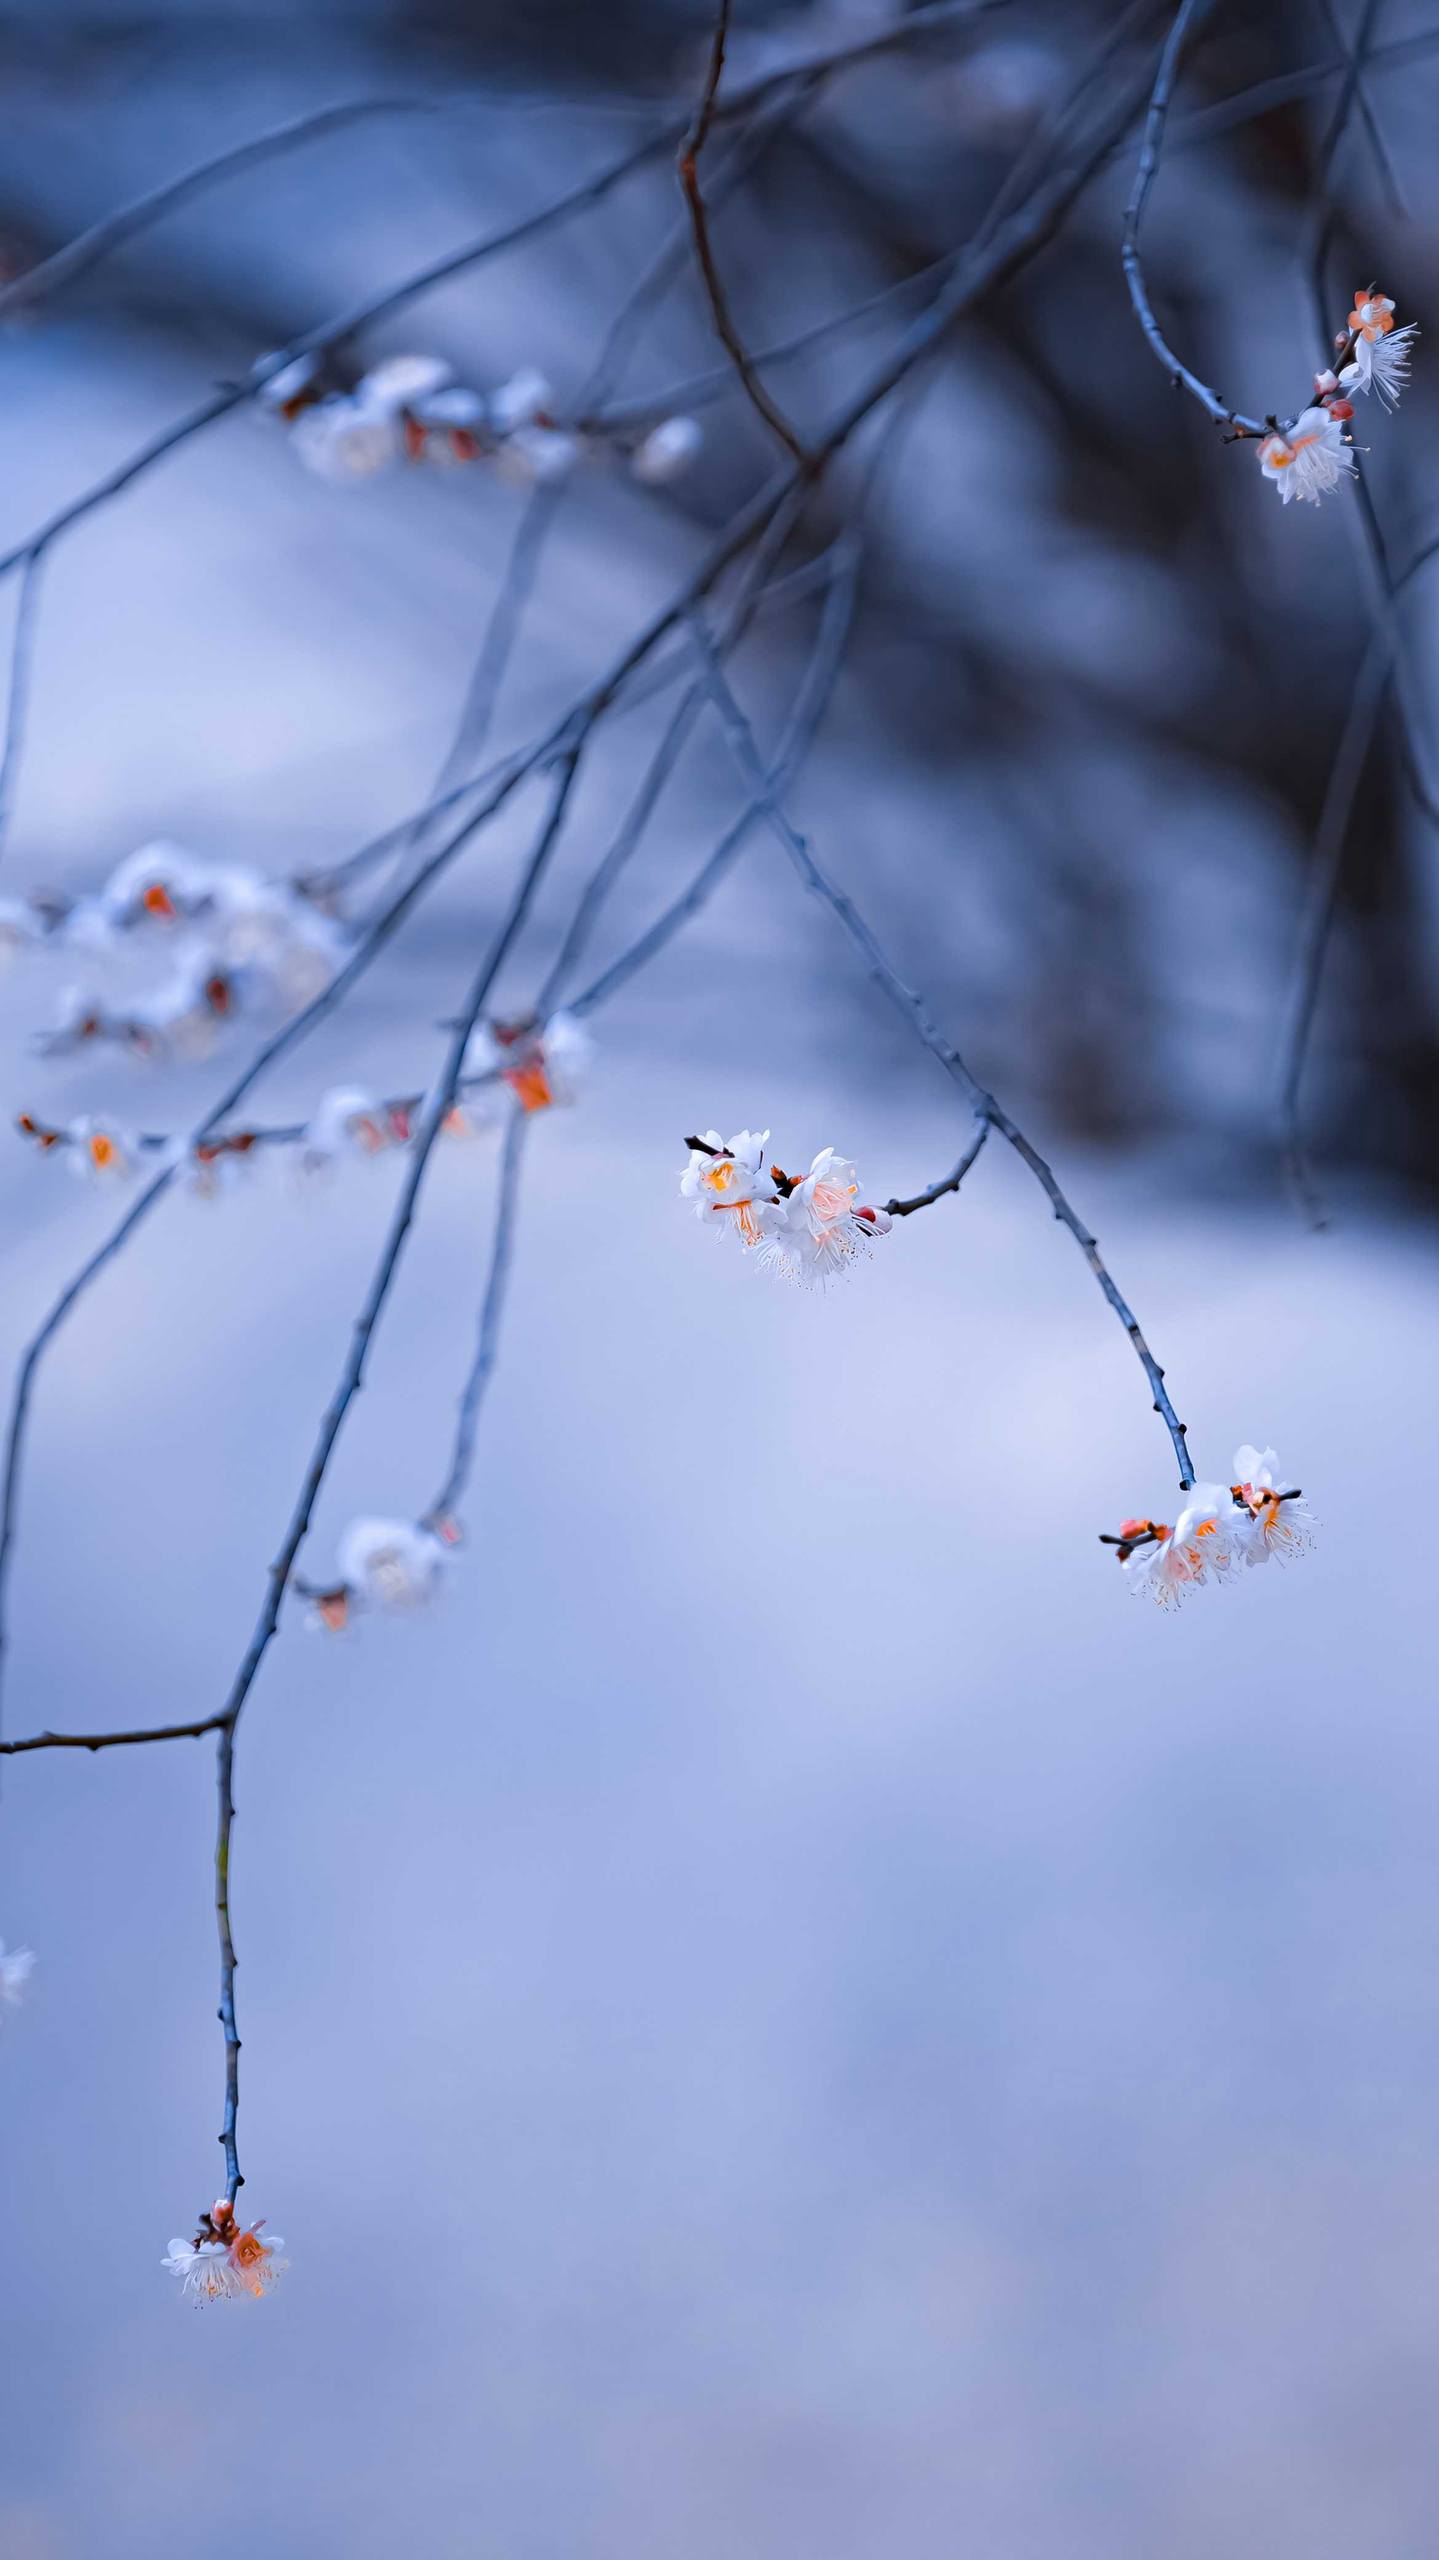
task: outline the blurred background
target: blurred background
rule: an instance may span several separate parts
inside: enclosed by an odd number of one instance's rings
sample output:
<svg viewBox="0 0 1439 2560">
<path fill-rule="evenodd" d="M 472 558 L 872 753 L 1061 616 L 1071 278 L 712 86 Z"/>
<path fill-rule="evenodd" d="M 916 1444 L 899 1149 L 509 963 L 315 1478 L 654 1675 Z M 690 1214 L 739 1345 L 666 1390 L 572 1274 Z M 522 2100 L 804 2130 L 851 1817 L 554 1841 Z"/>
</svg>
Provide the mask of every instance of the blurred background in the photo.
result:
<svg viewBox="0 0 1439 2560">
<path fill-rule="evenodd" d="M 25 2008 L 0 2030 L 5 2388 L 0 2394 L 2 2560 L 871 2560 L 964 2544 L 992 2560 L 1413 2560 L 1437 2495 L 1439 1911 L 1425 1590 L 1405 1524 L 1432 1358 L 1439 1059 L 1430 586 L 1403 589 L 1404 728 L 1386 695 L 1345 830 L 1306 1120 L 1333 1224 L 1316 1235 L 1287 1198 L 1275 1088 L 1322 806 L 1375 621 L 1357 491 L 1287 509 L 1166 379 L 1133 323 L 1118 267 L 1134 115 L 1055 237 L 929 367 L 868 505 L 855 624 L 832 706 L 792 804 L 979 1071 L 1053 1156 L 1164 1362 L 1205 1473 L 1272 1439 L 1324 1526 L 1319 1550 L 1175 1621 L 1131 1600 L 1094 1533 L 1162 1506 L 1173 1462 L 1120 1329 L 1020 1164 L 991 1146 L 958 1201 L 917 1218 L 842 1289 L 806 1298 L 713 1246 L 674 1201 L 683 1132 L 769 1125 L 788 1165 L 829 1142 L 857 1157 L 867 1197 L 940 1174 L 965 1127 L 955 1096 L 760 835 L 705 913 L 595 1024 L 596 1066 L 577 1107 L 534 1131 L 504 1353 L 466 1506 L 467 1542 L 432 1613 L 322 1638 L 291 1608 L 246 1715 L 234 1863 L 246 2204 L 288 2244 L 276 2299 L 196 2318 L 159 2271 L 220 2181 L 208 1745 L 7 1763 L 0 1802 L 0 1937 L 38 1950 Z M 13 282 L 108 211 L 255 134 L 348 100 L 400 102 L 218 183 L 0 329 L 0 541 L 13 543 L 259 355 L 599 171 L 694 97 L 708 14 L 538 6 L 9 9 L 0 20 L 0 249 Z M 307 473 L 276 419 L 242 406 L 46 555 L 0 895 L 89 890 L 156 835 L 275 874 L 309 872 L 425 802 L 531 502 L 483 466 L 333 487 Z M 172 1199 L 83 1304 L 41 1379 L 14 1591 L 11 1732 L 211 1712 L 245 1639 L 401 1175 L 398 1155 L 307 1190 L 268 1167 L 238 1196 Z M 716 209 L 714 238 L 744 333 L 757 350 L 877 305 L 765 371 L 816 435 L 917 309 L 1089 71 L 1082 136 L 1140 93 L 1169 20 L 1165 9 L 998 5 L 836 77 L 777 93 Z M 1418 8 L 1363 13 L 1373 58 L 1331 150 L 1344 49 L 1361 12 L 1218 9 L 1187 60 L 1145 238 L 1161 323 L 1240 408 L 1300 403 L 1322 349 L 1308 277 L 1328 189 L 1328 330 L 1372 277 L 1427 331 L 1439 185 L 1430 148 L 1438 55 Z M 495 714 L 491 749 L 531 738 L 625 646 L 774 467 L 690 271 L 644 316 L 611 404 L 635 418 L 682 408 L 706 441 L 660 490 L 600 456 L 557 499 Z M 356 1511 L 411 1514 L 440 1472 L 469 1353 L 496 1188 L 485 1138 L 439 1155 L 303 1567 L 320 1580 Z M 391 354 L 434 351 L 483 390 L 534 364 L 580 404 L 609 321 L 680 213 L 666 154 L 571 221 L 461 274 L 336 351 L 342 380 Z M 539 808 L 526 794 L 461 859 L 350 1002 L 266 1084 L 267 1116 L 302 1116 L 336 1082 L 426 1082 L 450 1011 L 501 913 Z M 74 955 L 26 951 L 0 979 L 6 1112 L 183 1127 L 244 1057 L 245 1024 L 208 1061 L 36 1055 Z M 14 1139 L 2 1149 L 5 1373 L 117 1208 Z M 674 698 L 640 705 L 600 733 L 545 898 L 503 984 L 518 1010 L 541 978 Z M 621 949 L 700 861 L 740 787 L 712 723 L 699 729 L 596 938 Z M 1391 574 L 1439 532 L 1429 485 L 1434 398 L 1419 376 L 1397 419 L 1356 424 Z M 800 681 L 819 599 L 801 575 L 734 662 L 736 689 L 772 740 Z M 890 12 L 741 7 L 734 80 L 756 79 L 881 28 Z M 870 439 L 842 457 L 780 566 L 802 572 L 852 519 Z"/>
</svg>

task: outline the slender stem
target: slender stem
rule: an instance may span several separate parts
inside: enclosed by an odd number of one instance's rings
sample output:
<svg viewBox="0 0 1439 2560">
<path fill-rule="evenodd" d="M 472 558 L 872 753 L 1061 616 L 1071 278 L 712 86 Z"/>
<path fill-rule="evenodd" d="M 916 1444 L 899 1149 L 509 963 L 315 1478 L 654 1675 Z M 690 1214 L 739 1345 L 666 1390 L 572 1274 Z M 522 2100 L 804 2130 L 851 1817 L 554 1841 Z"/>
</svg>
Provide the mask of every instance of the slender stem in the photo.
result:
<svg viewBox="0 0 1439 2560">
<path fill-rule="evenodd" d="M 1297 943 L 1290 1005 L 1280 1074 L 1278 1120 L 1282 1163 L 1296 1205 L 1315 1229 L 1328 1224 L 1323 1203 L 1309 1171 L 1300 1111 L 1301 1086 L 1315 1018 L 1325 956 L 1335 917 L 1344 855 L 1355 805 L 1393 665 L 1390 636 L 1381 629 L 1371 635 L 1351 696 L 1316 828 Z"/>
<path fill-rule="evenodd" d="M 714 256 L 707 213 L 698 175 L 698 163 L 713 120 L 724 63 L 730 16 L 730 0 L 719 0 L 705 81 L 693 119 L 680 144 L 676 168 L 689 211 L 696 257 L 708 300 L 713 326 L 756 413 L 801 467 L 807 456 L 798 435 L 768 393 L 743 345 Z"/>
<path fill-rule="evenodd" d="M 192 1723 L 94 1734 L 80 1734 L 46 1730 L 37 1735 L 13 1740 L 0 1740 L 0 1755 L 16 1756 L 41 1749 L 60 1748 L 93 1752 L 112 1747 L 163 1741 L 180 1738 L 198 1738 L 221 1729 L 223 1716 L 215 1715 Z"/>
<path fill-rule="evenodd" d="M 1249 418 L 1231 408 L 1183 363 L 1160 331 L 1150 302 L 1139 250 L 1140 225 L 1158 171 L 1176 77 L 1186 40 L 1210 4 L 1210 0 L 1181 0 L 1163 47 L 1151 95 L 1133 187 L 1126 210 L 1121 243 L 1121 260 L 1135 314 L 1153 351 L 1175 385 L 1191 392 L 1214 420 L 1244 434 L 1263 436 L 1268 422 Z"/>
<path fill-rule="evenodd" d="M 25 561 L 16 608 L 6 709 L 3 753 L 0 757 L 0 850 L 6 837 L 23 754 L 31 668 L 38 611 L 42 554 L 33 551 Z"/>
<path fill-rule="evenodd" d="M 496 1361 L 512 1258 L 525 1147 L 532 1116 L 516 1106 L 511 1116 L 504 1141 L 491 1254 L 481 1308 L 475 1353 L 461 1393 L 451 1461 L 446 1476 L 431 1505 L 430 1517 L 442 1517 L 453 1512 L 469 1482 L 483 1402 Z"/>
<path fill-rule="evenodd" d="M 239 2164 L 237 2144 L 240 2040 L 236 2023 L 234 1983 L 236 1960 L 229 1904 L 230 1851 L 234 1817 L 233 1780 L 235 1721 L 231 1716 L 222 1722 L 217 1745 L 217 1826 L 215 1856 L 215 1907 L 220 1956 L 220 1990 L 218 2015 L 222 2025 L 226 2053 L 224 2106 L 220 2138 L 225 2154 L 227 2194 L 232 2207 L 243 2179 Z"/>
<path fill-rule="evenodd" d="M 919 1193 L 906 1199 L 893 1198 L 884 1204 L 885 1212 L 892 1217 L 906 1217 L 934 1204 L 943 1197 L 957 1192 L 985 1145 L 991 1124 L 989 1119 L 982 1111 L 977 1114 L 972 1139 L 951 1173 Z"/>
</svg>

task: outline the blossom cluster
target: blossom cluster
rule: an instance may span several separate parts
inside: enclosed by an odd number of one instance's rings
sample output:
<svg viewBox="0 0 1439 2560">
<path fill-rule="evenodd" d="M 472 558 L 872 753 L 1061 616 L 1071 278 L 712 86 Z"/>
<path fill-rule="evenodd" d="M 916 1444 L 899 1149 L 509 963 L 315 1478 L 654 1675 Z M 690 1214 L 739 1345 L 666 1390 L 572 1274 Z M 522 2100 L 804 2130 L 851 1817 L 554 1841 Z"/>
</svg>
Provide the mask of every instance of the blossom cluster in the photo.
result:
<svg viewBox="0 0 1439 2560">
<path fill-rule="evenodd" d="M 1394 327 L 1394 302 L 1371 286 L 1357 294 L 1344 331 L 1336 337 L 1337 366 L 1315 375 L 1315 399 L 1290 424 L 1267 435 L 1258 446 L 1262 475 L 1276 485 L 1284 504 L 1296 499 L 1317 503 L 1354 469 L 1347 429 L 1356 412 L 1350 393 L 1375 393 L 1381 404 L 1393 410 L 1408 379 L 1417 326 Z"/>
<path fill-rule="evenodd" d="M 336 1634 L 347 1627 L 356 1613 L 370 1608 L 403 1615 L 425 1605 L 435 1595 L 450 1554 L 463 1538 L 459 1522 L 446 1513 L 416 1523 L 401 1518 L 356 1518 L 342 1536 L 337 1551 L 338 1579 L 325 1588 L 297 1582 L 296 1589 L 311 1603 L 311 1623 Z"/>
<path fill-rule="evenodd" d="M 1275 1451 L 1246 1444 L 1235 1451 L 1233 1480 L 1227 1485 L 1199 1483 L 1187 1489 L 1185 1504 L 1172 1524 L 1134 1517 L 1123 1522 L 1117 1535 L 1103 1534 L 1102 1542 L 1113 1547 L 1132 1589 L 1148 1593 L 1162 1606 L 1177 1604 L 1186 1594 L 1207 1581 L 1221 1582 L 1243 1567 L 1266 1563 L 1272 1557 L 1290 1560 L 1311 1543 L 1313 1521 L 1299 1488 L 1281 1489 Z"/>
<path fill-rule="evenodd" d="M 526 367 L 486 395 L 458 382 L 445 359 L 416 353 L 387 358 L 346 391 L 328 382 L 322 358 L 308 354 L 281 367 L 261 385 L 261 403 L 287 426 L 296 455 L 311 472 L 338 483 L 370 478 L 407 462 L 446 467 L 490 460 L 505 476 L 531 486 L 561 482 L 589 455 L 621 454 L 637 481 L 659 486 L 685 471 L 700 450 L 703 433 L 694 418 L 666 417 L 638 435 L 560 424 L 551 385 L 539 371 Z"/>
<path fill-rule="evenodd" d="M 0 901 L 0 952 L 44 948 L 81 954 L 87 963 L 162 954 L 166 970 L 152 991 L 112 1006 L 89 985 L 72 985 L 61 996 L 57 1017 L 36 1043 L 41 1055 L 64 1055 L 91 1044 L 111 1042 L 145 1058 L 203 1054 L 230 1020 L 267 1002 L 287 1009 L 312 999 L 339 966 L 347 946 L 343 927 L 292 882 L 265 876 L 249 865 L 209 861 L 163 839 L 146 845 L 122 860 L 95 894 L 72 899 L 36 895 Z"/>
<path fill-rule="evenodd" d="M 854 1165 L 827 1147 L 814 1157 L 807 1175 L 788 1175 L 763 1160 L 770 1132 L 741 1131 L 725 1143 L 714 1129 L 687 1141 L 691 1154 L 679 1181 L 681 1196 L 694 1203 L 697 1217 L 714 1232 L 730 1234 L 766 1268 L 808 1287 L 845 1274 L 893 1224 L 886 1210 L 859 1203 L 859 1184 Z"/>
<path fill-rule="evenodd" d="M 239 2224 L 231 2201 L 221 2197 L 201 2218 L 195 2238 L 172 2237 L 161 2265 L 181 2280 L 185 2299 L 194 2305 L 246 2297 L 258 2299 L 271 2289 L 288 2262 L 278 2254 L 286 2244 L 276 2236 L 261 2240 L 264 2219 L 249 2227 Z"/>
<path fill-rule="evenodd" d="M 47 1122 L 28 1112 L 18 1115 L 16 1127 L 42 1154 L 53 1155 L 83 1180 L 128 1180 L 143 1168 L 187 1163 L 192 1188 L 212 1197 L 233 1174 L 252 1167 L 260 1154 L 287 1154 L 303 1177 L 326 1175 L 347 1158 L 370 1159 L 412 1140 L 429 1098 L 422 1092 L 382 1098 L 363 1088 L 342 1085 L 325 1092 L 307 1122 L 281 1128 L 241 1128 L 202 1139 L 187 1151 L 179 1141 L 138 1133 L 116 1118 L 83 1113 L 63 1122 Z M 526 1114 L 575 1102 L 594 1042 L 573 1016 L 559 1010 L 542 1023 L 535 1017 L 481 1025 L 469 1042 L 458 1094 L 441 1127 L 451 1138 L 472 1136 L 493 1123 L 502 1094 Z"/>
</svg>

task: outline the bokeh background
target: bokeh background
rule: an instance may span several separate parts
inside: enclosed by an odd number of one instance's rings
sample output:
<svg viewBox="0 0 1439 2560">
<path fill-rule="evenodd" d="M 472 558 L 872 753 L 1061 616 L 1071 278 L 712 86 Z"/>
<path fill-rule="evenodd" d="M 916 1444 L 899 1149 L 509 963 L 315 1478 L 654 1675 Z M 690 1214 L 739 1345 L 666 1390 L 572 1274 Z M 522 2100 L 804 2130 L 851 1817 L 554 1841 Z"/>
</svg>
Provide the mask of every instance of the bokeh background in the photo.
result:
<svg viewBox="0 0 1439 2560">
<path fill-rule="evenodd" d="M 1429 2416 L 1438 2351 L 1436 1746 L 1424 1528 L 1439 1172 L 1434 836 L 1423 808 L 1439 740 L 1386 709 L 1356 804 L 1307 1094 L 1332 1227 L 1315 1235 L 1279 1178 L 1273 1092 L 1314 829 L 1369 626 L 1370 570 L 1349 494 L 1286 511 L 1168 384 L 1134 329 L 1117 266 L 1133 134 L 1057 240 L 954 336 L 879 483 L 852 645 L 794 809 L 989 1080 L 1054 1155 L 1165 1362 L 1204 1467 L 1273 1439 L 1322 1515 L 1320 1549 L 1174 1620 L 1135 1605 L 1093 1539 L 1164 1501 L 1172 1463 L 1126 1341 L 1013 1158 L 992 1147 L 958 1202 L 906 1223 L 845 1289 L 802 1298 L 713 1245 L 675 1205 L 682 1133 L 770 1124 L 781 1162 L 834 1140 L 877 1197 L 922 1184 L 963 1135 L 946 1083 L 759 837 L 712 910 L 594 1025 L 601 1045 L 583 1102 L 536 1132 L 468 1542 L 431 1614 L 309 1636 L 293 1610 L 242 1733 L 235 1848 L 245 2197 L 294 2261 L 262 2308 L 192 2316 L 158 2266 L 219 2180 L 209 1746 L 7 1763 L 0 1800 L 0 1934 L 40 1956 L 1 2037 L 4 2560 L 1409 2560 L 1427 2545 L 1439 2468 Z M 130 195 L 250 133 L 348 97 L 425 99 L 214 191 L 2 335 L 6 544 L 261 351 L 596 168 L 694 88 L 705 14 L 644 5 L 8 11 L 0 23 L 0 228 L 13 275 Z M 278 872 L 337 858 L 424 799 L 455 722 L 525 500 L 485 471 L 323 486 L 247 411 L 90 518 L 46 562 L 24 768 L 0 888 L 87 887 L 157 833 Z M 15 1602 L 10 1729 L 207 1713 L 245 1639 L 401 1170 L 394 1158 L 304 1193 L 277 1171 L 220 1202 L 167 1205 L 64 1334 L 40 1388 Z M 1119 14 L 1021 3 L 842 80 L 771 133 L 715 234 L 750 341 L 765 346 L 901 282 L 974 229 Z M 1161 316 L 1241 406 L 1293 406 L 1316 358 L 1305 263 L 1334 82 L 1232 125 L 1226 101 L 1339 59 L 1323 8 L 1223 11 L 1194 50 L 1148 234 Z M 618 648 L 770 468 L 763 430 L 728 393 L 705 406 L 704 458 L 661 494 L 597 467 L 564 498 L 497 723 L 501 745 L 532 735 Z M 321 1575 L 354 1511 L 410 1512 L 439 1475 L 495 1193 L 492 1147 L 445 1148 L 305 1561 Z M 354 369 L 386 352 L 436 349 L 468 380 L 536 362 L 574 396 L 610 315 L 677 208 L 663 163 L 561 233 L 453 283 L 369 335 Z M 418 1082 L 513 879 L 533 802 L 470 852 L 338 1018 L 266 1088 L 277 1117 L 331 1084 Z M 1357 115 L 1335 159 L 1333 306 L 1374 275 L 1427 330 L 1435 262 L 1434 59 L 1395 0 L 1372 31 L 1371 107 L 1404 204 Z M 31 1038 L 74 973 L 28 958 L 2 981 L 6 1106 L 183 1125 L 232 1059 L 158 1073 L 112 1053 L 48 1063 Z M 3 1150 L 6 1367 L 114 1205 L 14 1141 Z M 504 994 L 530 992 L 657 736 L 664 704 L 620 722 L 595 752 L 566 849 Z M 707 728 L 604 928 L 618 949 L 718 835 L 737 803 Z M 1365 467 L 1397 571 L 1435 532 L 1432 399 L 1420 379 Z M 772 376 L 793 415 L 819 427 L 913 307 L 902 300 Z M 714 364 L 691 278 L 655 314 L 622 388 L 655 396 Z M 813 598 L 765 618 L 736 680 L 772 736 L 812 636 Z M 861 33 L 864 10 L 740 13 L 740 75 Z M 814 502 L 789 565 L 818 552 L 852 503 L 863 454 Z M 1424 580 L 1403 619 L 1412 704 L 1429 704 Z M 1165 11 L 1136 12 L 1106 85 L 1154 53 Z"/>
</svg>

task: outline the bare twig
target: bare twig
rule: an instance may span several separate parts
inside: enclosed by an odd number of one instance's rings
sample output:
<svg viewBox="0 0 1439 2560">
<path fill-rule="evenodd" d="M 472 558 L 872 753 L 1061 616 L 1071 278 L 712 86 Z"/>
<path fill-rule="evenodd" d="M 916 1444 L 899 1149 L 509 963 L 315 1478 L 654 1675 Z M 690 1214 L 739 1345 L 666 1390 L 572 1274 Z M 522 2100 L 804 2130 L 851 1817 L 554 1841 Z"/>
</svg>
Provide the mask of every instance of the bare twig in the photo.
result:
<svg viewBox="0 0 1439 2560">
<path fill-rule="evenodd" d="M 30 670 L 38 609 L 41 554 L 36 552 L 27 557 L 21 579 L 12 641 L 3 751 L 0 755 L 0 851 L 6 836 L 23 752 Z"/>
<path fill-rule="evenodd" d="M 919 1193 L 904 1199 L 893 1198 L 882 1205 L 890 1217 L 906 1217 L 934 1204 L 943 1197 L 958 1192 L 966 1176 L 978 1158 L 986 1142 L 991 1122 L 982 1112 L 976 1119 L 971 1142 L 949 1174 Z"/>
<path fill-rule="evenodd" d="M 1279 1139 L 1284 1170 L 1297 1206 L 1313 1227 L 1322 1229 L 1328 1219 L 1308 1167 L 1300 1113 L 1301 1086 L 1315 1014 L 1325 955 L 1335 913 L 1344 852 L 1354 808 L 1392 668 L 1392 653 L 1388 635 L 1378 630 L 1371 635 L 1350 700 L 1316 828 L 1297 945 L 1279 1085 Z"/>
<path fill-rule="evenodd" d="M 708 298 L 713 325 L 756 412 L 799 465 L 806 463 L 805 449 L 793 427 L 772 400 L 747 353 L 731 312 L 727 294 L 716 264 L 697 165 L 712 124 L 724 62 L 730 15 L 730 0 L 719 0 L 705 81 L 692 123 L 681 140 L 677 161 L 679 180 L 690 214 L 696 258 Z"/>
<path fill-rule="evenodd" d="M 503 1148 L 491 1254 L 481 1306 L 475 1353 L 460 1396 L 455 1436 L 449 1468 L 430 1508 L 430 1517 L 441 1518 L 452 1513 L 468 1485 L 484 1398 L 496 1361 L 507 1285 L 512 1258 L 525 1146 L 532 1116 L 517 1107 L 510 1117 Z"/>
<path fill-rule="evenodd" d="M 1209 0 L 1181 0 L 1162 51 L 1152 91 L 1133 187 L 1126 210 L 1121 243 L 1121 258 L 1133 308 L 1147 340 L 1175 386 L 1184 388 L 1199 401 L 1213 420 L 1243 434 L 1264 435 L 1268 422 L 1246 417 L 1229 406 L 1182 362 L 1161 333 L 1150 302 L 1139 250 L 1140 226 L 1158 170 L 1175 82 L 1185 42 L 1209 5 Z"/>
</svg>

